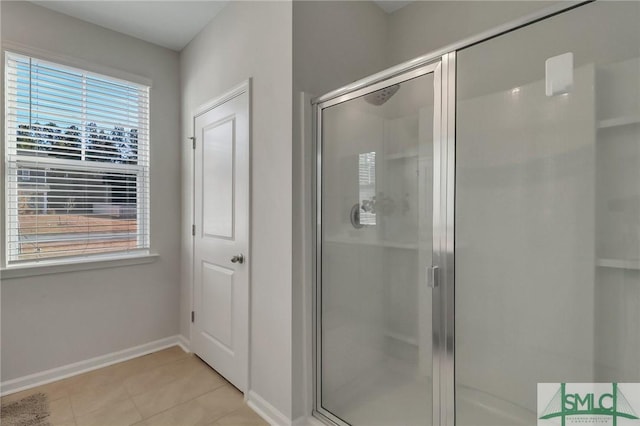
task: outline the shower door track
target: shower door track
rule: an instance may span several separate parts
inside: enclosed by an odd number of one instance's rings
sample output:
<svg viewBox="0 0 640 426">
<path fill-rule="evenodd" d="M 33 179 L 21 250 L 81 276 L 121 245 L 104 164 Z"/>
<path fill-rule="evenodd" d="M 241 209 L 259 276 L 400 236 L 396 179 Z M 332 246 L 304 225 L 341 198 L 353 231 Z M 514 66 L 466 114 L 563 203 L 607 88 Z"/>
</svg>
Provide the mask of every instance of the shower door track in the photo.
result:
<svg viewBox="0 0 640 426">
<path fill-rule="evenodd" d="M 448 46 L 444 48 L 400 64 L 313 99 L 313 137 L 316 160 L 313 164 L 313 194 L 311 199 L 315 201 L 313 222 L 315 227 L 313 247 L 314 277 L 312 294 L 314 295 L 312 328 L 313 360 L 313 416 L 328 424 L 344 426 L 348 424 L 321 406 L 321 379 L 319 375 L 321 363 L 321 339 L 319 316 L 321 306 L 322 258 L 322 110 L 403 81 L 434 72 L 434 144 L 433 207 L 433 265 L 439 268 L 439 285 L 433 289 L 432 323 L 433 349 L 433 362 L 432 371 L 433 385 L 432 426 L 455 426 L 455 420 L 455 322 L 454 307 L 455 282 L 454 278 L 455 246 L 454 232 L 455 192 L 456 52 L 463 49 L 595 1 L 591 0 L 568 5 L 563 3 L 551 6 L 540 11 Z"/>
</svg>

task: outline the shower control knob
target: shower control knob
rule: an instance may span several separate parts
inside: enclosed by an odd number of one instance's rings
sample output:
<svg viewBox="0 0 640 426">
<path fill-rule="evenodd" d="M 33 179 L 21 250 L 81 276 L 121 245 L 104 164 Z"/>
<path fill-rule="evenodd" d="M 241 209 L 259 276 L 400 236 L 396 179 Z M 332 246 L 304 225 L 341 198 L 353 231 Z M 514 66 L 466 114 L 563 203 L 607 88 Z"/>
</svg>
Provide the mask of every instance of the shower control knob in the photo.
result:
<svg viewBox="0 0 640 426">
<path fill-rule="evenodd" d="M 231 262 L 234 263 L 238 263 L 243 264 L 245 259 L 243 254 L 237 254 L 239 255 L 235 255 L 231 258 Z"/>
</svg>

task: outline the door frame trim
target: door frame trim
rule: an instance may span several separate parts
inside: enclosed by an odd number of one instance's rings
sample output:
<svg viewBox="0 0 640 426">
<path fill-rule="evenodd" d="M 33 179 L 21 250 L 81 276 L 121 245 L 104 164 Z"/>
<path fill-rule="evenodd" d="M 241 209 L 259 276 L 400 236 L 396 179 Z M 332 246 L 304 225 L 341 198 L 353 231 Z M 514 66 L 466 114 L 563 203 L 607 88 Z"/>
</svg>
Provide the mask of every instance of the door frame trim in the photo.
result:
<svg viewBox="0 0 640 426">
<path fill-rule="evenodd" d="M 191 134 L 195 139 L 195 132 L 196 118 L 225 103 L 245 93 L 248 97 L 247 117 L 248 121 L 248 164 L 249 171 L 248 182 L 248 198 L 247 202 L 248 212 L 247 235 L 248 235 L 246 259 L 245 263 L 248 277 L 247 324 L 247 339 L 246 346 L 247 350 L 245 367 L 246 377 L 244 400 L 247 401 L 250 390 L 251 380 L 251 322 L 252 256 L 252 234 L 251 230 L 252 216 L 252 155 L 252 106 L 253 102 L 252 93 L 252 78 L 250 77 L 220 95 L 209 100 L 194 109 L 191 115 Z M 195 296 L 194 292 L 195 282 L 195 238 L 192 234 L 188 262 L 190 266 L 189 275 L 190 293 L 191 297 L 190 303 L 191 311 L 195 311 Z M 190 184 L 191 194 L 191 223 L 195 225 L 195 186 L 195 160 L 195 149 L 191 149 L 191 180 Z M 189 337 L 192 342 L 194 323 L 189 320 Z"/>
</svg>

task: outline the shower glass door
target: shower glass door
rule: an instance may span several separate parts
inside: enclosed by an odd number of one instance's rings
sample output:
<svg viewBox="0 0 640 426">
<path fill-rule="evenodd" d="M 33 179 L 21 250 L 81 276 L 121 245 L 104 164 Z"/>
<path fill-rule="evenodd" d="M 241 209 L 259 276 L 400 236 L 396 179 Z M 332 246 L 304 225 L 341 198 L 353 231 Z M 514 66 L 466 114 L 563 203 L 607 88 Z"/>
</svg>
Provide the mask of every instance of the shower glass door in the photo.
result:
<svg viewBox="0 0 640 426">
<path fill-rule="evenodd" d="M 609 2 L 587 4 L 457 52 L 456 183 L 455 242 L 455 336 L 456 426 L 485 426 L 597 423 L 575 412 L 579 404 L 586 411 L 590 404 L 560 401 L 560 383 L 608 383 L 604 390 L 611 393 L 613 382 L 618 382 L 617 412 L 636 417 L 640 414 L 640 392 L 626 382 L 640 383 L 640 2 Z M 601 412 L 597 424 L 616 424 L 610 412 Z M 567 384 L 566 393 L 586 397 L 589 393 Z M 537 394 L 538 383 L 553 383 L 545 393 Z M 631 420 L 619 416 L 618 425 Z M 597 399 L 603 389 L 593 389 Z M 612 407 L 605 395 L 604 407 Z"/>
<path fill-rule="evenodd" d="M 317 303 L 316 307 L 317 411 L 338 424 L 367 425 L 430 425 L 432 421 L 432 320 L 431 291 L 426 285 L 426 266 L 432 263 L 433 218 L 432 214 L 433 176 L 434 98 L 439 87 L 438 64 L 425 67 L 321 105 L 321 157 L 319 210 Z"/>
</svg>

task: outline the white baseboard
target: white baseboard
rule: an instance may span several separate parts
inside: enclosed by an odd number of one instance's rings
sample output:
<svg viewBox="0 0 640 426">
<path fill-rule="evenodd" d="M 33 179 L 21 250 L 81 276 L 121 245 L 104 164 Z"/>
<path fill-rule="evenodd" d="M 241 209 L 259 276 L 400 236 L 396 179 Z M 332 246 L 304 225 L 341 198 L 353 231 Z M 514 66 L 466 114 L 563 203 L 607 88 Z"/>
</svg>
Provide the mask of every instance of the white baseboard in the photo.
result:
<svg viewBox="0 0 640 426">
<path fill-rule="evenodd" d="M 190 340 L 181 335 L 178 335 L 178 341 L 177 343 L 185 352 L 190 353 L 191 353 L 190 344 Z"/>
<path fill-rule="evenodd" d="M 291 420 L 263 398 L 253 391 L 250 390 L 247 394 L 246 399 L 247 404 L 259 415 L 272 426 L 292 426 L 293 424 Z"/>
<path fill-rule="evenodd" d="M 176 335 L 127 349 L 96 357 L 36 373 L 10 380 L 4 381 L 0 383 L 0 395 L 6 395 L 49 383 L 121 362 L 177 345 L 187 352 L 189 352 L 189 341 L 180 335 Z"/>
</svg>

